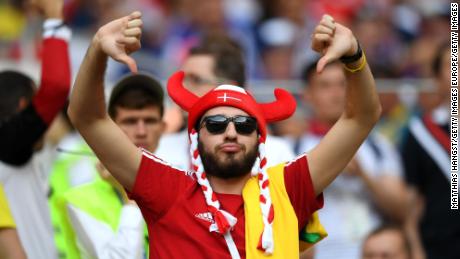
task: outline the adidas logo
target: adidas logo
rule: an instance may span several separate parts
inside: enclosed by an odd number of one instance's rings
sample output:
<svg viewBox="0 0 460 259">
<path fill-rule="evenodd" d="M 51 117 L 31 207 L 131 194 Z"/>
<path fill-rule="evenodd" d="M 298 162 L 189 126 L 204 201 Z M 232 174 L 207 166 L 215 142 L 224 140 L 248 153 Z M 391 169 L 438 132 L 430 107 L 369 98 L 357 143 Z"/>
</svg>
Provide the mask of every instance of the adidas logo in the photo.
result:
<svg viewBox="0 0 460 259">
<path fill-rule="evenodd" d="M 209 212 L 206 212 L 202 213 L 198 213 L 194 215 L 195 217 L 200 219 L 203 220 L 208 221 L 206 222 L 214 223 L 214 221 L 211 213 Z"/>
</svg>

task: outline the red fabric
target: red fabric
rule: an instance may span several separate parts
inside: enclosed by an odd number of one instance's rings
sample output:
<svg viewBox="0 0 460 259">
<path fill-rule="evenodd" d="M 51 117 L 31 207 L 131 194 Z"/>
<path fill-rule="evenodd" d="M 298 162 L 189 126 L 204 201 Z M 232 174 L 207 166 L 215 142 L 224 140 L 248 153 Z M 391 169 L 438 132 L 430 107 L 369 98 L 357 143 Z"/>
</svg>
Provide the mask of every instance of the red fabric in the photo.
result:
<svg viewBox="0 0 460 259">
<path fill-rule="evenodd" d="M 322 193 L 316 197 L 309 171 L 308 160 L 306 154 L 304 154 L 296 158 L 295 162 L 288 163 L 285 168 L 285 186 L 294 209 L 298 218 L 299 230 L 303 229 L 307 223 L 311 214 L 323 207 L 324 203 L 324 199 Z M 307 172 L 306 174 L 301 172 Z"/>
<path fill-rule="evenodd" d="M 66 102 L 70 88 L 71 80 L 69 56 L 68 53 L 68 44 L 65 40 L 54 38 L 48 38 L 43 41 L 42 67 L 40 87 L 33 100 L 33 105 L 38 114 L 43 120 L 47 124 L 49 125 L 58 113 L 64 106 Z"/>
<path fill-rule="evenodd" d="M 318 136 L 324 136 L 331 128 L 331 126 L 327 125 L 326 124 L 314 119 L 313 119 L 308 122 L 308 132 Z"/>
<path fill-rule="evenodd" d="M 438 125 L 434 123 L 430 115 L 427 115 L 423 117 L 423 121 L 428 130 L 433 136 L 443 147 L 446 151 L 448 153 L 450 153 L 450 139 L 448 134 Z"/>
<path fill-rule="evenodd" d="M 215 232 L 209 232 L 210 221 L 207 215 L 209 213 L 202 190 L 192 176 L 185 172 L 171 167 L 145 151 L 139 168 L 135 184 L 130 197 L 136 200 L 142 212 L 148 226 L 150 242 L 150 258 L 231 258 L 223 236 Z M 322 197 L 316 199 L 312 188 L 306 157 L 303 156 L 287 165 L 285 169 L 285 182 L 290 199 L 303 227 L 312 213 L 323 206 Z M 244 240 L 245 230 L 244 203 L 241 195 L 223 194 L 216 193 L 222 208 L 236 217 L 238 221 L 233 230 L 232 235 L 241 256 L 245 259 L 245 244 Z"/>
</svg>

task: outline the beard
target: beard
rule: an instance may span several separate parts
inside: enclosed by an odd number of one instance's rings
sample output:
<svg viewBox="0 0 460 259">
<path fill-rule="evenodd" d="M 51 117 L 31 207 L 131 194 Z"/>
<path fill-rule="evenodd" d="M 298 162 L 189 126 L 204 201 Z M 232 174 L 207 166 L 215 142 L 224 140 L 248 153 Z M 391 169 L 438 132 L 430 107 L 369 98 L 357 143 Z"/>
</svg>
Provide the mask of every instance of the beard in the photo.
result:
<svg viewBox="0 0 460 259">
<path fill-rule="evenodd" d="M 255 162 L 257 157 L 258 151 L 257 145 L 251 148 L 247 153 L 242 156 L 238 157 L 237 154 L 229 154 L 225 153 L 223 158 L 219 159 L 217 152 L 209 152 L 205 150 L 203 143 L 199 140 L 198 144 L 198 148 L 199 152 L 203 165 L 205 171 L 207 175 L 210 175 L 218 178 L 225 179 L 237 178 L 248 174 L 251 170 Z"/>
</svg>

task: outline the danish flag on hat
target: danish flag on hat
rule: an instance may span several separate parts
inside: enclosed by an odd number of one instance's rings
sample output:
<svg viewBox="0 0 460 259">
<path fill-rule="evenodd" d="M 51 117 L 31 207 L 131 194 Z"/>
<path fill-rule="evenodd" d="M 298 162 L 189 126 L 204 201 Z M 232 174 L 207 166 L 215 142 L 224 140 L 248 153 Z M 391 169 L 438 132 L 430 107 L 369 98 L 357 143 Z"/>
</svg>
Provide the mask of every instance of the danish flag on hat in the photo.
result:
<svg viewBox="0 0 460 259">
<path fill-rule="evenodd" d="M 238 258 L 239 256 L 232 238 L 228 233 L 236 223 L 236 218 L 232 215 L 224 210 L 220 209 L 220 203 L 214 194 L 204 171 L 200 155 L 198 152 L 198 134 L 194 128 L 197 122 L 206 111 L 212 108 L 220 106 L 229 106 L 241 109 L 256 119 L 258 124 L 259 134 L 259 143 L 258 156 L 255 162 L 257 169 L 256 175 L 258 178 L 260 194 L 260 205 L 263 217 L 264 229 L 259 241 L 258 248 L 262 250 L 267 254 L 272 254 L 274 250 L 274 243 L 272 225 L 275 216 L 273 207 L 270 196 L 268 175 L 266 171 L 267 167 L 267 161 L 265 154 L 266 124 L 272 122 L 280 121 L 289 117 L 295 112 L 296 104 L 294 97 L 287 91 L 279 88 L 275 89 L 274 93 L 276 100 L 270 103 L 258 104 L 250 93 L 239 87 L 231 85 L 221 85 L 212 90 L 200 98 L 186 89 L 182 83 L 184 77 L 184 73 L 180 71 L 172 75 L 168 81 L 167 89 L 170 96 L 180 107 L 189 113 L 188 122 L 188 130 L 191 143 L 190 152 L 195 176 L 204 193 L 207 205 L 209 210 L 213 216 L 215 223 L 210 226 L 210 231 L 216 231 L 224 236 L 231 254 L 233 258 Z"/>
</svg>

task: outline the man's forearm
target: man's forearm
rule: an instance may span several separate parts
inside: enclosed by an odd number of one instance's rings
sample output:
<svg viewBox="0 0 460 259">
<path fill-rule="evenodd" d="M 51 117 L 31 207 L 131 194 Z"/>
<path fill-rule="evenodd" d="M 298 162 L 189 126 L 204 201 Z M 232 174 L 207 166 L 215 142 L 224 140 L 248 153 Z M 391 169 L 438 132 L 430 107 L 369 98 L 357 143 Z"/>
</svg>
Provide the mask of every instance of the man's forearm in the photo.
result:
<svg viewBox="0 0 460 259">
<path fill-rule="evenodd" d="M 369 67 L 367 63 L 362 70 L 353 73 L 348 71 L 346 73 L 348 83 L 347 92 L 347 99 L 344 116 L 348 119 L 357 120 L 361 126 L 371 129 L 378 120 L 381 112 L 381 108 L 377 93 L 375 82 Z M 350 68 L 356 68 L 360 66 L 362 62 L 367 62 L 364 55 L 361 59 L 351 64 L 345 65 Z"/>
<path fill-rule="evenodd" d="M 368 175 L 365 172 L 361 177 L 363 181 L 370 193 L 376 206 L 386 215 L 395 220 L 399 222 L 402 222 L 407 213 L 408 198 L 403 185 L 395 179 L 391 179 L 387 177 L 382 177 L 378 179 L 373 179 Z"/>
<path fill-rule="evenodd" d="M 404 225 L 405 232 L 409 241 L 411 247 L 413 259 L 425 259 L 426 255 L 425 250 L 422 243 L 421 236 L 419 231 L 421 216 L 423 212 L 425 206 L 425 202 L 423 198 L 414 187 L 410 187 L 408 193 L 409 191 L 409 213 L 407 213 Z"/>
<path fill-rule="evenodd" d="M 381 110 L 375 87 L 375 82 L 369 67 L 366 63 L 365 55 L 359 56 L 359 45 L 351 30 L 340 24 L 335 22 L 331 16 L 324 15 L 312 36 L 312 49 L 322 54 L 317 65 L 317 71 L 322 72 L 325 66 L 331 62 L 341 59 L 346 63 L 347 88 L 345 110 L 340 118 L 329 131 L 318 145 L 308 153 L 309 159 L 309 166 L 316 195 L 323 191 L 337 176 L 350 161 L 379 118 Z"/>
<path fill-rule="evenodd" d="M 100 49 L 96 40 L 93 41 L 88 50 L 77 75 L 72 96 L 71 94 L 69 109 L 69 116 L 74 124 L 77 128 L 98 119 L 104 118 L 108 115 L 105 109 L 104 85 L 103 81 L 108 57 Z"/>
<path fill-rule="evenodd" d="M 104 90 L 104 74 L 109 56 L 117 61 L 124 62 L 136 69 L 135 61 L 126 53 L 140 48 L 140 40 L 141 13 L 134 12 L 129 15 L 110 22 L 100 28 L 94 37 L 81 66 L 71 95 L 68 113 L 71 121 L 108 171 L 128 190 L 132 189 L 142 156 L 140 151 L 108 115 L 105 105 Z"/>
</svg>

